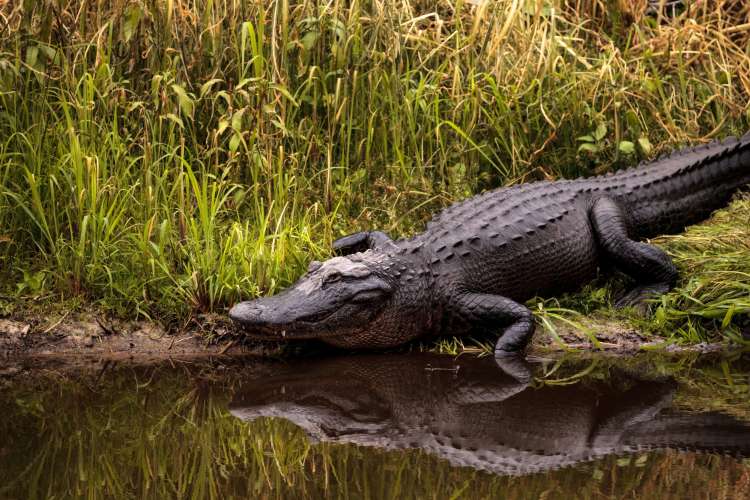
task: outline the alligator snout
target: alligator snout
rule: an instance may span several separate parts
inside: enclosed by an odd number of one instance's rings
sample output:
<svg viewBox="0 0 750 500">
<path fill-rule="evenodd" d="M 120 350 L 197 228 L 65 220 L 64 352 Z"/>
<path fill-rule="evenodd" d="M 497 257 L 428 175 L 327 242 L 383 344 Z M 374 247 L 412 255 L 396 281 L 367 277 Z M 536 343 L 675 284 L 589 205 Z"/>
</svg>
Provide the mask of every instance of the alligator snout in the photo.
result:
<svg viewBox="0 0 750 500">
<path fill-rule="evenodd" d="M 230 318 L 244 328 L 247 334 L 264 338 L 283 338 L 288 336 L 298 338 L 304 333 L 304 320 L 310 316 L 312 312 L 320 311 L 320 305 L 313 301 L 304 301 L 302 296 L 293 289 L 289 289 L 275 296 L 258 298 L 254 300 L 241 302 L 232 307 L 229 313 Z"/>
<path fill-rule="evenodd" d="M 247 301 L 245 302 L 241 302 L 233 306 L 229 312 L 229 315 L 232 320 L 244 325 L 262 325 L 266 323 L 266 321 L 264 317 L 268 310 L 268 306 L 258 303 L 258 301 Z"/>
</svg>

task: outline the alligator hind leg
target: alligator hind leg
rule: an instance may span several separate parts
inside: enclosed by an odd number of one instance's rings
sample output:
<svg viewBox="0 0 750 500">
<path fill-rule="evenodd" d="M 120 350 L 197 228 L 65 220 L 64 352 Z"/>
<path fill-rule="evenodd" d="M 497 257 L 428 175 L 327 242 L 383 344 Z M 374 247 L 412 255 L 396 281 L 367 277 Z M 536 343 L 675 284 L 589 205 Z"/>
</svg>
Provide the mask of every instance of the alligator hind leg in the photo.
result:
<svg viewBox="0 0 750 500">
<path fill-rule="evenodd" d="M 333 249 L 335 254 L 343 256 L 365 251 L 369 249 L 379 249 L 388 247 L 394 245 L 393 240 L 385 233 L 378 231 L 364 231 L 351 234 L 338 239 L 333 242 Z"/>
<path fill-rule="evenodd" d="M 467 293 L 459 296 L 454 302 L 453 312 L 471 325 L 481 326 L 487 329 L 494 329 L 502 325 L 508 325 L 497 342 L 495 348 L 495 356 L 499 357 L 520 354 L 527 345 L 533 334 L 535 327 L 531 311 L 524 306 L 510 299 L 497 295 L 477 293 Z"/>
<path fill-rule="evenodd" d="M 599 198 L 591 209 L 591 220 L 601 248 L 617 269 L 622 271 L 636 281 L 637 285 L 615 303 L 615 307 L 627 307 L 641 304 L 646 300 L 667 292 L 674 286 L 678 277 L 677 271 L 671 260 L 663 251 L 652 245 L 632 240 L 628 235 L 626 222 L 620 206 L 611 198 Z"/>
</svg>

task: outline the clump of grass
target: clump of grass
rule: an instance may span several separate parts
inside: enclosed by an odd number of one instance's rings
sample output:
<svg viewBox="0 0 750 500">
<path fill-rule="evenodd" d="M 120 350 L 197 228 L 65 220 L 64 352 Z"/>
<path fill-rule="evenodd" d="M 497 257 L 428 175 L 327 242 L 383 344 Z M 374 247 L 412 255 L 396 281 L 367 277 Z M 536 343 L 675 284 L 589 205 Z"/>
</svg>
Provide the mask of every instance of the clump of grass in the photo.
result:
<svg viewBox="0 0 750 500">
<path fill-rule="evenodd" d="M 673 258 L 682 272 L 681 285 L 663 298 L 656 305 L 653 327 L 662 331 L 672 330 L 674 337 L 695 341 L 707 341 L 705 333 L 708 324 L 711 330 L 718 330 L 735 342 L 743 342 L 743 330 L 748 331 L 750 312 L 750 214 L 750 197 L 745 196 L 733 203 L 728 209 L 720 211 L 707 223 L 691 227 L 682 235 L 661 237 L 656 240 Z"/>
<path fill-rule="evenodd" d="M 3 295 L 15 297 L 77 297 L 120 314 L 175 319 L 206 311 L 221 311 L 236 300 L 272 292 L 294 280 L 310 259 L 327 256 L 332 239 L 359 228 L 377 227 L 402 236 L 417 230 L 429 214 L 451 202 L 486 188 L 520 181 L 589 175 L 615 169 L 675 147 L 746 130 L 750 71 L 744 9 L 727 9 L 723 2 L 700 2 L 673 19 L 653 19 L 635 6 L 549 0 L 426 3 L 422 2 L 349 3 L 339 2 L 159 2 L 93 3 L 80 0 L 4 2 L 0 42 L 0 281 Z M 706 335 L 716 324 L 677 313 L 695 298 L 697 287 L 679 290 L 659 319 L 660 328 Z M 733 337 L 746 315 L 738 287 L 719 308 Z M 694 256 L 696 246 L 678 251 Z"/>
</svg>

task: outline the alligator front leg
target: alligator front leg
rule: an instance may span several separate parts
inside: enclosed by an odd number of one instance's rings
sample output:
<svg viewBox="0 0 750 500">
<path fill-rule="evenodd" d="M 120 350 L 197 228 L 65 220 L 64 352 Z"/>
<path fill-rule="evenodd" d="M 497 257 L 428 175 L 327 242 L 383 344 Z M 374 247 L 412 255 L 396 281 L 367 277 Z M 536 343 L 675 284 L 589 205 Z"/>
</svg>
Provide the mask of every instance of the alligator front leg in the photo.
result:
<svg viewBox="0 0 750 500">
<path fill-rule="evenodd" d="M 675 285 L 678 275 L 676 268 L 669 257 L 661 250 L 653 245 L 632 240 L 629 236 L 621 207 L 612 198 L 600 198 L 594 204 L 591 211 L 591 220 L 601 248 L 617 269 L 622 271 L 636 281 L 637 285 L 616 302 L 615 307 L 626 307 L 636 305 L 658 294 L 666 293 Z"/>
<path fill-rule="evenodd" d="M 453 312 L 469 324 L 480 326 L 486 329 L 496 329 L 502 326 L 507 326 L 495 345 L 495 356 L 500 357 L 520 354 L 527 345 L 533 334 L 535 327 L 531 311 L 524 306 L 510 299 L 497 295 L 477 293 L 466 293 L 457 297 L 453 304 Z"/>
<path fill-rule="evenodd" d="M 392 239 L 385 233 L 378 231 L 364 231 L 351 234 L 338 239 L 334 241 L 332 246 L 335 254 L 343 256 L 365 251 L 369 249 L 383 249 L 395 245 Z"/>
</svg>

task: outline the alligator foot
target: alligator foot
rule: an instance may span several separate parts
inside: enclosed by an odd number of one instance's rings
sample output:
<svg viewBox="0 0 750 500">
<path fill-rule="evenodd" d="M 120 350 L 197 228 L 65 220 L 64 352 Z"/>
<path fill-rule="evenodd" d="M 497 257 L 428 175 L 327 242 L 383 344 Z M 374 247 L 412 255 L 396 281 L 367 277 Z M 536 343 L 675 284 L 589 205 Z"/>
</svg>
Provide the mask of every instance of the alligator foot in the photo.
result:
<svg viewBox="0 0 750 500">
<path fill-rule="evenodd" d="M 619 309 L 631 307 L 641 314 L 645 314 L 648 310 L 649 301 L 669 291 L 671 286 L 666 283 L 653 284 L 638 286 L 631 289 L 615 301 L 614 307 Z"/>
<path fill-rule="evenodd" d="M 504 331 L 496 343 L 494 352 L 495 358 L 513 357 L 523 353 L 526 346 L 531 339 L 535 330 L 535 326 L 531 311 L 519 304 L 519 309 L 513 323 L 508 327 Z"/>
<path fill-rule="evenodd" d="M 630 239 L 622 210 L 616 201 L 610 198 L 600 198 L 595 202 L 590 215 L 593 228 L 597 235 L 600 247 L 609 260 L 620 270 L 635 280 L 639 284 L 618 300 L 615 305 L 617 308 L 634 307 L 645 313 L 647 309 L 646 300 L 669 290 L 675 283 L 678 276 L 677 271 L 669 256 L 655 246 Z"/>
<path fill-rule="evenodd" d="M 452 312 L 460 317 L 469 324 L 481 326 L 486 330 L 496 330 L 499 325 L 508 325 L 496 343 L 495 352 L 495 357 L 516 356 L 522 352 L 533 335 L 535 327 L 531 311 L 525 306 L 505 297 L 499 295 L 478 293 L 465 293 L 455 298 L 450 305 Z"/>
<path fill-rule="evenodd" d="M 343 256 L 365 251 L 369 249 L 378 249 L 387 248 L 395 245 L 392 239 L 385 233 L 378 231 L 365 231 L 351 234 L 335 240 L 332 245 L 334 253 L 337 255 Z"/>
</svg>

